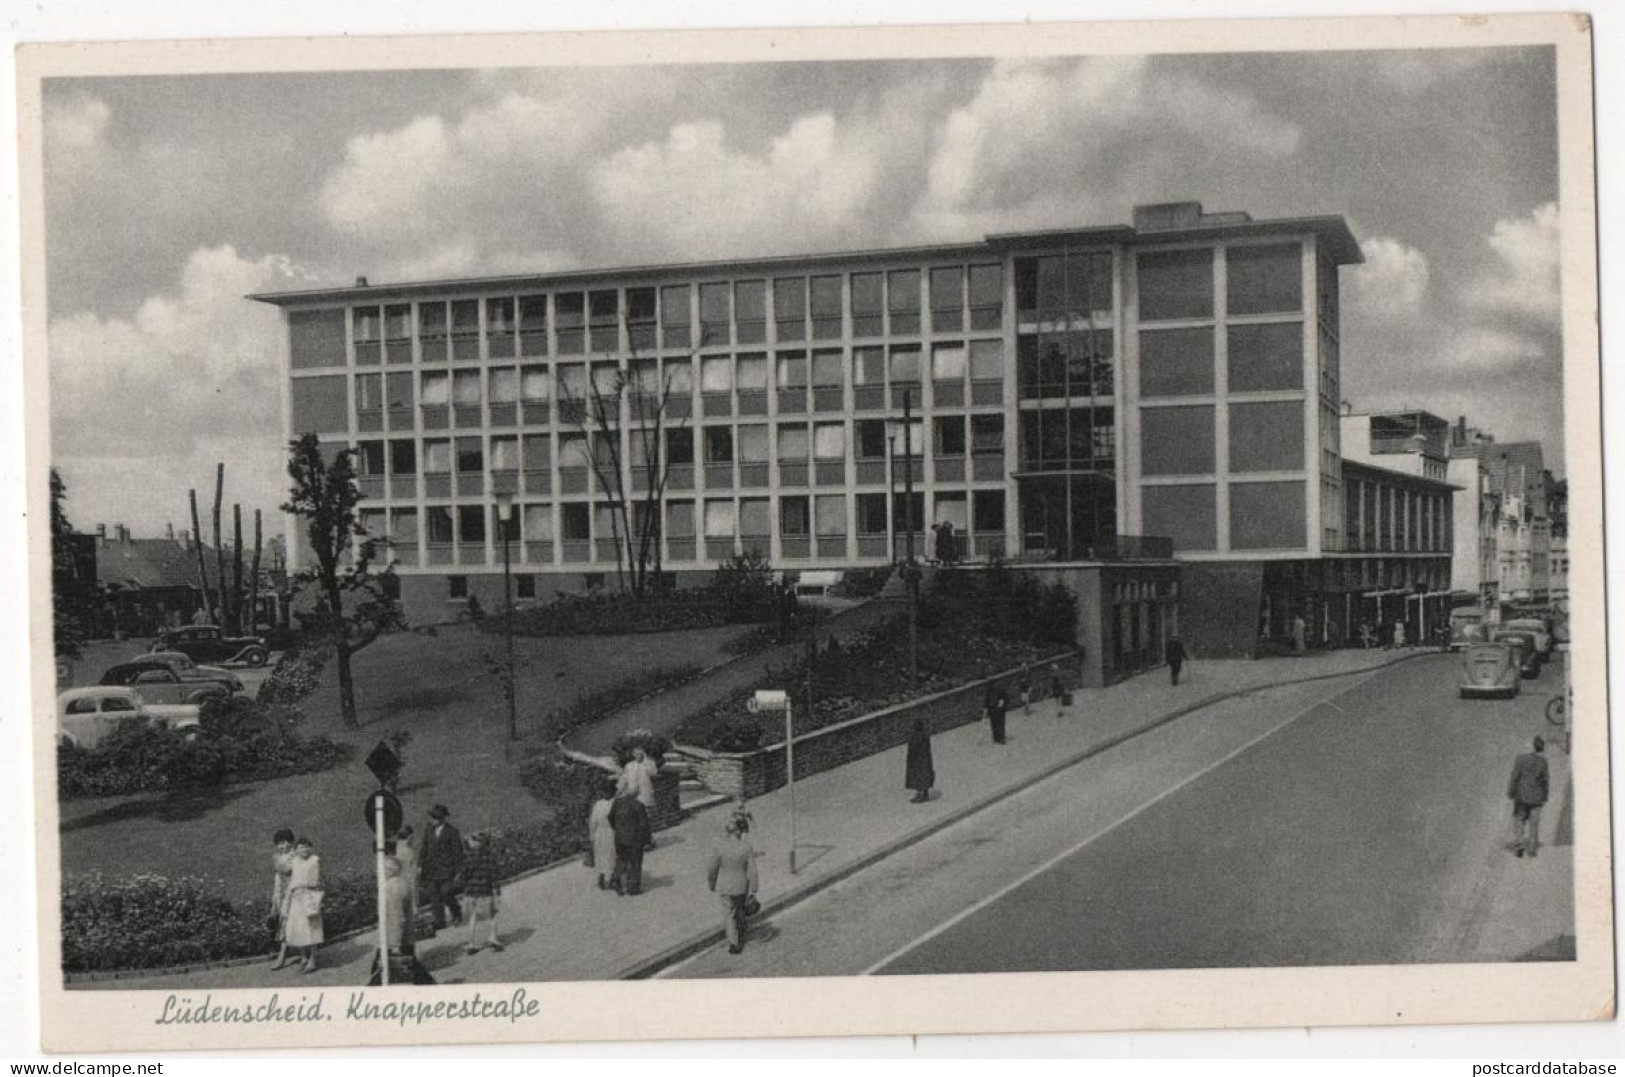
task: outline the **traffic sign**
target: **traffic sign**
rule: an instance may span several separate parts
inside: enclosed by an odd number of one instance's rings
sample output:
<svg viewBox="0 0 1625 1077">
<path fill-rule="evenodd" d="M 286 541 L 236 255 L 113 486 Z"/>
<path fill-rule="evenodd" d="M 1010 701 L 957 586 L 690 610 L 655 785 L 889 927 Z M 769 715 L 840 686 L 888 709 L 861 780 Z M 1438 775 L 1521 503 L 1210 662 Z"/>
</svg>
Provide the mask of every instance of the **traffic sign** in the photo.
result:
<svg viewBox="0 0 1625 1077">
<path fill-rule="evenodd" d="M 404 821 L 403 809 L 398 799 L 386 790 L 379 790 L 369 795 L 364 805 L 364 816 L 369 828 L 376 832 L 378 804 L 382 797 L 386 839 L 398 832 Z"/>
<path fill-rule="evenodd" d="M 382 785 L 387 786 L 398 776 L 404 766 L 404 762 L 396 752 L 384 741 L 380 741 L 363 762 Z"/>
<path fill-rule="evenodd" d="M 783 690 L 757 690 L 752 699 L 747 702 L 747 709 L 752 713 L 757 713 L 765 711 L 782 711 L 787 709 L 789 705 L 788 693 Z"/>
</svg>

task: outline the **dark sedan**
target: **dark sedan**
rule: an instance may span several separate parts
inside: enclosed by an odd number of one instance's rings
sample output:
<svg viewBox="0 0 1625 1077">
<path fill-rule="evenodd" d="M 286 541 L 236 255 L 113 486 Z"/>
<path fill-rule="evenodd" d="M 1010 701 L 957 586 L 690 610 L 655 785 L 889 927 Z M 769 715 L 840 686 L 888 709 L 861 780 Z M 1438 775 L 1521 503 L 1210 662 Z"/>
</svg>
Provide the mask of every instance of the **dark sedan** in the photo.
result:
<svg viewBox="0 0 1625 1077">
<path fill-rule="evenodd" d="M 161 634 L 152 648 L 153 651 L 173 651 L 186 654 L 196 661 L 206 663 L 241 663 L 257 667 L 265 664 L 269 655 L 269 649 L 264 639 L 258 636 L 227 636 L 218 626 L 202 625 L 172 629 Z"/>
</svg>

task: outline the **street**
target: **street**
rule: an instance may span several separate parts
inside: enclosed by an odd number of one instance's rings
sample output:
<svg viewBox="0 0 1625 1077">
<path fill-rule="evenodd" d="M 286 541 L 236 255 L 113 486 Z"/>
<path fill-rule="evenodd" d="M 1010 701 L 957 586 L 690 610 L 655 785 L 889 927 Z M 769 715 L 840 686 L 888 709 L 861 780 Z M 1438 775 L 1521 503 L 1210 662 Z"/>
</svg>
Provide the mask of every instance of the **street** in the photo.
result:
<svg viewBox="0 0 1625 1077">
<path fill-rule="evenodd" d="M 832 975 L 1454 962 L 1572 956 L 1572 890 L 1568 868 L 1567 763 L 1556 743 L 1548 746 L 1553 800 L 1542 826 L 1547 853 L 1537 862 L 1513 859 L 1506 783 L 1512 760 L 1545 725 L 1542 707 L 1562 686 L 1561 656 L 1513 702 L 1457 699 L 1457 656 L 1432 655 L 1372 674 L 1255 693 L 1188 716 L 1086 761 L 946 830 L 758 925 L 743 956 L 713 948 L 665 972 L 671 977 Z"/>
</svg>

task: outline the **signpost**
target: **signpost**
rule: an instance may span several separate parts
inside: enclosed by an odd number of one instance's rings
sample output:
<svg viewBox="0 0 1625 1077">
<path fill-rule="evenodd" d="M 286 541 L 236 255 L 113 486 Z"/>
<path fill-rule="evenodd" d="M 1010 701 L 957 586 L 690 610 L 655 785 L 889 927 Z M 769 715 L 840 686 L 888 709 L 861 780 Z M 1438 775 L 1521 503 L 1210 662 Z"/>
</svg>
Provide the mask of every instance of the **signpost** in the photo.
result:
<svg viewBox="0 0 1625 1077">
<path fill-rule="evenodd" d="M 747 702 L 747 709 L 752 713 L 783 711 L 785 724 L 785 744 L 790 827 L 789 869 L 792 876 L 797 872 L 796 855 L 796 803 L 795 799 L 792 706 L 788 693 L 783 690 L 758 690 L 752 699 Z"/>
<path fill-rule="evenodd" d="M 387 743 L 380 741 L 366 759 L 365 764 L 380 783 L 381 788 L 369 795 L 363 806 L 363 818 L 374 833 L 376 883 L 377 887 L 378 960 L 381 986 L 389 986 L 390 958 L 388 942 L 386 878 L 385 869 L 386 843 L 402 826 L 404 816 L 401 802 L 386 787 L 397 778 L 404 765 L 400 757 Z"/>
</svg>

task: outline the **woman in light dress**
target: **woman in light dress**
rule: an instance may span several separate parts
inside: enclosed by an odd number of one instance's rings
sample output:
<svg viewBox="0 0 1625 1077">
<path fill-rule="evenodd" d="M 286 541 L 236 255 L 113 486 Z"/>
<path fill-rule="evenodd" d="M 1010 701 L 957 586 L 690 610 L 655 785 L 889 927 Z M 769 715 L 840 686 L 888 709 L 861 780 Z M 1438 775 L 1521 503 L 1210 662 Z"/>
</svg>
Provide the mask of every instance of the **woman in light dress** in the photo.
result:
<svg viewBox="0 0 1625 1077">
<path fill-rule="evenodd" d="M 598 798 L 591 808 L 588 821 L 589 837 L 593 854 L 594 869 L 597 874 L 597 885 L 600 890 L 610 889 L 610 880 L 615 879 L 616 853 L 613 828 L 610 821 L 610 814 L 616 794 L 615 784 L 606 778 L 600 785 Z"/>
<path fill-rule="evenodd" d="M 313 844 L 308 838 L 300 837 L 295 844 L 289 879 L 284 926 L 284 945 L 301 952 L 303 958 L 302 971 L 307 974 L 316 971 L 316 949 L 324 940 L 321 906 L 323 895 L 319 858 L 315 854 Z"/>
<path fill-rule="evenodd" d="M 286 966 L 287 946 L 285 932 L 287 899 L 295 839 L 294 833 L 290 829 L 280 828 L 273 835 L 274 850 L 272 863 L 273 869 L 273 888 L 271 898 L 271 908 L 275 923 L 276 936 L 280 944 L 274 970 Z"/>
</svg>

